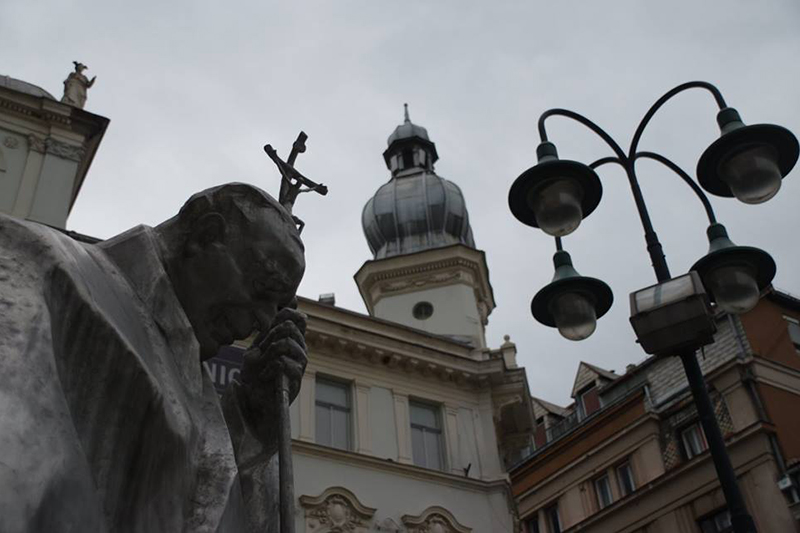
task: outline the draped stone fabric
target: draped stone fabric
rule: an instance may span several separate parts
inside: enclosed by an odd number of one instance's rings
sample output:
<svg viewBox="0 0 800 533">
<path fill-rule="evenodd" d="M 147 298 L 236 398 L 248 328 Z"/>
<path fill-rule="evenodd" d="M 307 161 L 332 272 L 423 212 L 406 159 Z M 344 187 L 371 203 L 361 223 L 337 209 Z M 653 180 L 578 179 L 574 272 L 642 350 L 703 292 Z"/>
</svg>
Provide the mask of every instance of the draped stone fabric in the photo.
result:
<svg viewBox="0 0 800 533">
<path fill-rule="evenodd" d="M 200 363 L 198 343 L 165 273 L 152 228 L 140 226 L 98 245 L 83 244 L 47 227 L 0 215 L 0 530 L 4 532 L 182 532 L 277 531 L 276 456 L 274 447 L 266 448 L 251 435 L 239 409 L 239 389 L 230 387 L 220 405 L 210 379 Z"/>
</svg>

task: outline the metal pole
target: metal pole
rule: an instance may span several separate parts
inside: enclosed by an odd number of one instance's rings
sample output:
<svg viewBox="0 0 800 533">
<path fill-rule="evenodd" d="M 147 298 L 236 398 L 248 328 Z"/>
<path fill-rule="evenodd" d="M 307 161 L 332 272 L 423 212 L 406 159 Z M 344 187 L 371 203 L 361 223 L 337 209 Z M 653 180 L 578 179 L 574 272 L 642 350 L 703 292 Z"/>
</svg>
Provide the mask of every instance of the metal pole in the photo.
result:
<svg viewBox="0 0 800 533">
<path fill-rule="evenodd" d="M 279 418 L 279 432 L 278 436 L 280 511 L 280 533 L 295 533 L 293 471 L 291 441 L 289 378 L 282 373 L 279 378 L 278 394 Z"/>
<path fill-rule="evenodd" d="M 635 172 L 634 165 L 634 161 L 626 158 L 625 163 L 625 168 L 639 216 L 644 230 L 647 247 L 658 282 L 668 281 L 671 277 L 662 246 L 653 227 Z"/>
<path fill-rule="evenodd" d="M 734 533 L 753 533 L 757 531 L 753 519 L 749 514 L 739 487 L 738 482 L 723 439 L 698 361 L 694 352 L 688 352 L 680 355 L 693 396 L 701 424 L 703 428 L 710 452 L 731 518 Z"/>
</svg>

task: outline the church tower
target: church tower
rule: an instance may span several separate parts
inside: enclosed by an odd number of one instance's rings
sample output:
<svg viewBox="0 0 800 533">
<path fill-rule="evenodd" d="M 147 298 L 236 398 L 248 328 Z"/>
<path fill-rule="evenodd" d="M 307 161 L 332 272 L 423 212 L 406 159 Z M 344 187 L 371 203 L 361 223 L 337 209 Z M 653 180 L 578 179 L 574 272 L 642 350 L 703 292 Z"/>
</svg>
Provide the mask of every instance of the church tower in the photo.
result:
<svg viewBox="0 0 800 533">
<path fill-rule="evenodd" d="M 436 147 L 429 137 L 426 129 L 411 122 L 406 105 L 404 123 L 398 126 L 388 138 L 388 147 L 382 155 L 391 174 L 390 180 L 379 188 L 363 209 L 362 226 L 374 259 L 366 262 L 355 276 L 362 297 L 371 316 L 460 340 L 481 348 L 485 347 L 485 326 L 495 305 L 484 253 L 476 248 L 463 195 L 457 184 L 435 175 L 434 165 L 438 158 Z"/>
</svg>

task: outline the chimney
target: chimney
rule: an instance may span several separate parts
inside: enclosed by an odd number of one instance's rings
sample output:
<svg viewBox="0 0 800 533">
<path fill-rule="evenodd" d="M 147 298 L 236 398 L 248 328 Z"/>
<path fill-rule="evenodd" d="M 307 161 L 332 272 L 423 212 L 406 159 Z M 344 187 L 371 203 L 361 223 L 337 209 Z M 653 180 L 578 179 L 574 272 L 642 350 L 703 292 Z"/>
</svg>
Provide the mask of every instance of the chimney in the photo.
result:
<svg viewBox="0 0 800 533">
<path fill-rule="evenodd" d="M 319 295 L 318 302 L 326 305 L 335 306 L 335 293 L 324 293 Z"/>
</svg>

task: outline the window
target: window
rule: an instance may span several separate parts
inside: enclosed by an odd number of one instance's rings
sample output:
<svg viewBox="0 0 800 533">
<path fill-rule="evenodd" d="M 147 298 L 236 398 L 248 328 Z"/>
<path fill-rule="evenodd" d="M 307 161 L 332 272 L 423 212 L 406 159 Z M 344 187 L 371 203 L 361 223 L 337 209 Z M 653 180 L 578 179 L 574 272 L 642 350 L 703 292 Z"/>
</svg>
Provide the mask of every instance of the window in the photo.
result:
<svg viewBox="0 0 800 533">
<path fill-rule="evenodd" d="M 604 475 L 595 480 L 594 483 L 599 509 L 602 509 L 608 506 L 613 502 L 613 498 L 608 475 Z"/>
<path fill-rule="evenodd" d="M 413 152 L 410 150 L 404 150 L 402 153 L 402 168 L 405 170 L 413 168 L 414 164 L 413 159 Z"/>
<path fill-rule="evenodd" d="M 409 402 L 412 438 L 412 452 L 414 464 L 427 468 L 440 470 L 444 468 L 441 424 L 438 406 L 412 401 Z"/>
<path fill-rule="evenodd" d="M 351 449 L 351 436 L 350 423 L 351 413 L 350 388 L 348 384 L 318 377 L 316 384 L 316 443 L 323 445 L 346 450 Z"/>
<path fill-rule="evenodd" d="M 433 307 L 431 303 L 426 301 L 422 301 L 415 304 L 412 310 L 413 317 L 419 320 L 425 320 L 431 317 L 434 311 Z"/>
<path fill-rule="evenodd" d="M 784 318 L 787 322 L 789 335 L 792 342 L 797 350 L 800 350 L 800 321 L 791 317 L 784 316 Z"/>
<path fill-rule="evenodd" d="M 526 520 L 525 525 L 525 533 L 540 533 L 539 523 L 538 518 L 538 513 L 531 517 Z"/>
<path fill-rule="evenodd" d="M 724 509 L 698 521 L 698 524 L 702 533 L 725 533 L 733 531 L 730 514 L 728 510 Z"/>
<path fill-rule="evenodd" d="M 545 509 L 545 515 L 548 527 L 548 533 L 561 533 L 561 526 L 558 512 L 558 508 L 557 503 L 550 506 Z"/>
<path fill-rule="evenodd" d="M 687 459 L 691 459 L 704 452 L 707 448 L 706 440 L 699 424 L 695 423 L 681 431 L 681 438 L 683 445 L 685 455 Z"/>
<path fill-rule="evenodd" d="M 617 467 L 616 471 L 621 495 L 624 497 L 636 490 L 631 467 L 629 462 L 625 462 Z"/>
<path fill-rule="evenodd" d="M 598 392 L 596 386 L 593 384 L 579 392 L 578 403 L 578 417 L 580 421 L 600 409 L 600 404 Z"/>
</svg>

